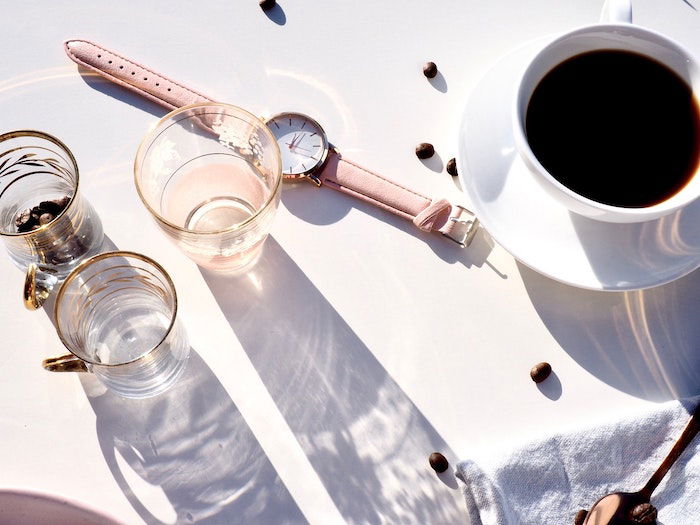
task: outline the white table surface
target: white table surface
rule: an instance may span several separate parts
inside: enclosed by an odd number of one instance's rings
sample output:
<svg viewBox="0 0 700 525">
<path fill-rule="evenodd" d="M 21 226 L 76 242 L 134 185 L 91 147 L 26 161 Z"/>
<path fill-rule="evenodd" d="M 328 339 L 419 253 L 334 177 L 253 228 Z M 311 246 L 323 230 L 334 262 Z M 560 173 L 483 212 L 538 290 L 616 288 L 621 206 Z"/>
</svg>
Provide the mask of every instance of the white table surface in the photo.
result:
<svg viewBox="0 0 700 525">
<path fill-rule="evenodd" d="M 98 211 L 112 244 L 157 258 L 174 277 L 193 353 L 185 378 L 169 393 L 144 401 L 116 399 L 88 375 L 50 374 L 40 367 L 41 358 L 64 351 L 45 312 L 25 312 L 21 303 L 22 273 L 0 257 L 0 488 L 25 488 L 80 500 L 128 523 L 463 523 L 467 518 L 453 477 L 435 475 L 426 464 L 430 451 L 441 450 L 452 463 L 473 453 L 629 411 L 650 403 L 700 393 L 700 272 L 644 292 L 609 293 L 585 291 L 556 283 L 515 262 L 508 253 L 482 236 L 474 249 L 461 250 L 439 236 L 415 232 L 411 224 L 331 191 L 304 184 L 287 186 L 261 263 L 243 278 L 225 278 L 204 273 L 166 240 L 141 206 L 132 183 L 133 158 L 142 134 L 165 111 L 119 88 L 81 74 L 63 53 L 63 39 L 89 38 L 210 95 L 263 115 L 291 109 L 315 116 L 345 156 L 428 194 L 449 193 L 469 205 L 441 166 L 456 153 L 456 131 L 464 101 L 487 67 L 510 49 L 530 39 L 597 21 L 601 5 L 594 0 L 455 0 L 372 2 L 285 0 L 269 19 L 253 0 L 186 2 L 42 2 L 4 4 L 0 77 L 0 120 L 2 131 L 31 128 L 55 134 L 72 149 L 80 165 L 82 190 Z M 682 0 L 635 0 L 635 21 L 673 36 L 700 57 L 700 14 Z M 541 360 L 551 362 L 556 374 L 539 388 L 528 377 L 530 367 Z M 445 82 L 432 85 L 420 73 L 425 60 L 436 61 Z M 433 142 L 438 155 L 424 164 L 412 154 L 416 143 Z"/>
</svg>

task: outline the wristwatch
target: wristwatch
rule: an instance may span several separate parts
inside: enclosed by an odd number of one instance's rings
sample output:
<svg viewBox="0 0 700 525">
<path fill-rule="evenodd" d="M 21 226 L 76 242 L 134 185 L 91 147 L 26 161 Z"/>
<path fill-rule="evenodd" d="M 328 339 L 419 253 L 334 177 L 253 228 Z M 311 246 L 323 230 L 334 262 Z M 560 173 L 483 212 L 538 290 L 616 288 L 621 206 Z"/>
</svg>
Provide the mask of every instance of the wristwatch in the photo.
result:
<svg viewBox="0 0 700 525">
<path fill-rule="evenodd" d="M 444 198 L 430 198 L 344 158 L 340 152 L 330 144 L 322 126 L 313 118 L 299 113 L 285 112 L 264 120 L 276 139 L 281 153 L 283 177 L 288 180 L 308 180 L 318 187 L 326 186 L 374 205 L 411 221 L 422 231 L 436 231 L 463 247 L 469 246 L 478 228 L 478 220 L 471 211 Z M 98 44 L 83 39 L 72 39 L 64 43 L 65 52 L 76 63 L 170 110 L 190 104 L 215 101 L 210 98 Z"/>
</svg>

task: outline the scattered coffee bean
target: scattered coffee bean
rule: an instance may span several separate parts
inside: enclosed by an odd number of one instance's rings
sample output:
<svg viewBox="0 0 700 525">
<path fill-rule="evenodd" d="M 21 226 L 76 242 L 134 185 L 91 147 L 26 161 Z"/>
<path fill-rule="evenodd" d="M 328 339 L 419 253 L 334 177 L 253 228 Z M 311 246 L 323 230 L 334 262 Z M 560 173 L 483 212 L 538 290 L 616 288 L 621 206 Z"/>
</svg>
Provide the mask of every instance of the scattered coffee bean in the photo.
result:
<svg viewBox="0 0 700 525">
<path fill-rule="evenodd" d="M 588 511 L 584 509 L 580 509 L 575 516 L 574 521 L 574 525 L 583 525 L 588 513 Z"/>
<path fill-rule="evenodd" d="M 435 472 L 440 473 L 444 472 L 448 469 L 449 463 L 445 456 L 438 452 L 433 452 L 429 457 L 429 462 L 431 467 Z"/>
<path fill-rule="evenodd" d="M 446 167 L 446 171 L 452 176 L 456 176 L 458 175 L 456 163 L 456 158 L 452 158 L 447 162 Z"/>
<path fill-rule="evenodd" d="M 437 74 L 438 70 L 436 64 L 433 62 L 427 62 L 423 67 L 423 74 L 428 78 L 434 78 Z"/>
<path fill-rule="evenodd" d="M 533 366 L 530 372 L 530 376 L 535 383 L 540 383 L 547 379 L 551 373 L 552 369 L 550 363 L 542 362 L 534 366 Z"/>
<path fill-rule="evenodd" d="M 635 506 L 629 514 L 633 524 L 648 525 L 656 524 L 657 514 L 657 510 L 651 503 L 643 503 Z"/>
<path fill-rule="evenodd" d="M 276 4 L 276 0 L 260 0 L 259 3 L 260 7 L 265 11 L 272 9 Z"/>
<path fill-rule="evenodd" d="M 415 147 L 415 152 L 416 156 L 420 159 L 426 159 L 432 157 L 435 153 L 433 145 L 429 143 L 422 143 Z"/>
<path fill-rule="evenodd" d="M 52 221 L 55 217 L 53 214 L 46 212 L 48 213 L 43 213 L 39 218 L 39 225 L 43 225 L 47 224 Z"/>
</svg>

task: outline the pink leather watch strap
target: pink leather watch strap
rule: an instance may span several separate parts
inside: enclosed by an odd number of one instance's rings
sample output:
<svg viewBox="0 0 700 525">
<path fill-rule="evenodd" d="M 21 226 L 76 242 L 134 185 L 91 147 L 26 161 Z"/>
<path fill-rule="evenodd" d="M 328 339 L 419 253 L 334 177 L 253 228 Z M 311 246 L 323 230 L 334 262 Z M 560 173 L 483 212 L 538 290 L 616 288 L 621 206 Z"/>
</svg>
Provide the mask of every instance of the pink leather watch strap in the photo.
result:
<svg viewBox="0 0 700 525">
<path fill-rule="evenodd" d="M 475 233 L 478 222 L 470 211 L 460 206 L 452 204 L 445 199 L 431 199 L 345 159 L 332 150 L 318 177 L 324 185 L 353 196 L 410 220 L 423 231 L 437 231 L 463 246 L 468 245 Z M 82 39 L 71 39 L 64 43 L 66 53 L 76 63 L 142 96 L 171 110 L 197 102 L 214 102 L 210 98 L 98 44 Z M 202 123 L 208 129 L 209 121 L 204 117 Z"/>
<path fill-rule="evenodd" d="M 148 68 L 90 41 L 78 39 L 72 39 L 65 42 L 64 47 L 67 54 L 74 62 L 116 83 L 133 91 L 142 96 L 171 110 L 197 102 L 213 102 L 213 100 L 196 91 L 155 72 Z"/>
<path fill-rule="evenodd" d="M 432 199 L 343 158 L 339 153 L 332 150 L 319 176 L 322 184 L 367 202 L 412 221 L 419 228 L 424 231 L 439 231 L 461 245 L 468 244 L 476 221 L 471 213 L 463 207 L 454 205 L 445 199 Z"/>
</svg>

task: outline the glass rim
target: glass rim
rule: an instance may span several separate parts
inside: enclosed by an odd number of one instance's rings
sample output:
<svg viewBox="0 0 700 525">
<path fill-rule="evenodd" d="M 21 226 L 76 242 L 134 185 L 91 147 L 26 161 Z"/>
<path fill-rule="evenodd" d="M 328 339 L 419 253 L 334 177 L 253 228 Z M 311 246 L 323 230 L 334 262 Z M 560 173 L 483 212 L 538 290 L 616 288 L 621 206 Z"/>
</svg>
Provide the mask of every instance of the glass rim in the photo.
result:
<svg viewBox="0 0 700 525">
<path fill-rule="evenodd" d="M 61 284 L 56 297 L 54 312 L 54 324 L 60 340 L 65 347 L 77 358 L 87 363 L 94 365 L 108 367 L 117 367 L 133 363 L 146 357 L 162 345 L 172 331 L 176 321 L 178 306 L 178 301 L 176 289 L 171 277 L 161 264 L 146 255 L 131 251 L 124 251 L 118 250 L 99 253 L 83 261 L 72 270 Z M 161 340 L 151 348 L 142 354 L 132 360 L 119 363 L 102 363 L 84 358 L 75 353 L 67 341 L 61 329 L 61 325 L 59 321 L 59 315 L 61 300 L 69 283 L 76 278 L 79 273 L 89 266 L 99 261 L 112 257 L 129 257 L 141 260 L 155 267 L 165 278 L 172 291 L 173 297 L 173 310 L 170 318 L 170 322 Z"/>
<path fill-rule="evenodd" d="M 134 182 L 139 198 L 151 215 L 159 222 L 179 232 L 197 235 L 217 235 L 239 231 L 259 217 L 274 201 L 282 183 L 282 176 L 281 155 L 276 139 L 264 121 L 247 110 L 231 104 L 214 102 L 198 102 L 177 108 L 158 120 L 140 141 L 134 161 Z M 277 168 L 275 172 L 276 181 L 269 197 L 258 210 L 244 221 L 220 230 L 204 231 L 193 230 L 179 226 L 166 219 L 149 205 L 141 190 L 137 175 L 141 170 L 142 158 L 147 141 L 154 135 L 154 131 L 164 123 L 177 115 L 198 107 L 213 107 L 213 106 L 229 108 L 239 112 L 260 123 L 264 133 L 267 135 L 277 152 Z"/>
<path fill-rule="evenodd" d="M 5 232 L 0 229 L 0 236 L 13 237 L 19 237 L 32 235 L 47 230 L 59 218 L 63 216 L 73 203 L 78 192 L 80 180 L 78 164 L 70 149 L 60 140 L 53 135 L 37 130 L 26 129 L 7 132 L 0 135 L 0 143 L 9 140 L 20 137 L 34 137 L 48 140 L 64 150 L 67 154 L 69 159 L 75 170 L 75 190 L 71 196 L 69 201 L 65 208 L 48 223 L 27 232 Z"/>
</svg>

